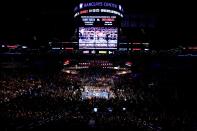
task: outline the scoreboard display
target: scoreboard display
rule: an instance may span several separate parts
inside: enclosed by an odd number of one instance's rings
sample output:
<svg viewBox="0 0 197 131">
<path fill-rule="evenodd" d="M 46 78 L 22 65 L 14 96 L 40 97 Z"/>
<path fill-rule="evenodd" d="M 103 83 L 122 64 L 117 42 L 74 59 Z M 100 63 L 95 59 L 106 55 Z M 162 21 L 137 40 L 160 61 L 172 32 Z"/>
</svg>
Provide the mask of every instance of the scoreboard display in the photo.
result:
<svg viewBox="0 0 197 131">
<path fill-rule="evenodd" d="M 116 16 L 81 16 L 81 19 L 79 21 L 80 26 L 116 26 L 117 20 Z"/>
<path fill-rule="evenodd" d="M 89 51 L 97 49 L 106 50 L 116 50 L 118 46 L 118 32 L 120 25 L 120 21 L 122 20 L 124 11 L 121 5 L 117 3 L 107 2 L 82 2 L 84 3 L 79 3 L 74 9 L 74 16 L 78 30 L 78 37 L 79 49 L 84 50 L 89 50 Z"/>
<path fill-rule="evenodd" d="M 118 37 L 118 28 L 116 27 L 79 27 L 79 49 L 117 49 Z"/>
</svg>

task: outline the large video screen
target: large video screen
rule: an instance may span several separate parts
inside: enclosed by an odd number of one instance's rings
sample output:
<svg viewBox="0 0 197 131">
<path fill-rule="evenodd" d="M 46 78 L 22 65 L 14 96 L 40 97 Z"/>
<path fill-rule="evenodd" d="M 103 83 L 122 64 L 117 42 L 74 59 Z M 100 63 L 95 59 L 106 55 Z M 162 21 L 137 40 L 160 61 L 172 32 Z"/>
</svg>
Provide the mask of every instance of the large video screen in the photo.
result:
<svg viewBox="0 0 197 131">
<path fill-rule="evenodd" d="M 117 49 L 118 35 L 118 28 L 114 27 L 79 27 L 79 49 Z"/>
</svg>

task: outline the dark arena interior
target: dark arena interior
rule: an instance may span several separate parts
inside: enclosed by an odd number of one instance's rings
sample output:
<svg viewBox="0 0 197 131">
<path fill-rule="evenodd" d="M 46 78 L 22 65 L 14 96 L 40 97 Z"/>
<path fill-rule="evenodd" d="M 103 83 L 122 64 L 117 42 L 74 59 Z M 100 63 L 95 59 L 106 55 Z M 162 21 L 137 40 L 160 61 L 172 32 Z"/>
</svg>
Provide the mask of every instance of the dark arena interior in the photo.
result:
<svg viewBox="0 0 197 131">
<path fill-rule="evenodd" d="M 42 130 L 67 130 L 71 129 L 84 130 L 113 130 L 118 129 L 134 131 L 197 131 L 197 96 L 195 92 L 197 76 L 197 42 L 195 10 L 192 2 L 185 2 L 177 1 L 174 5 L 170 1 L 124 0 L 75 0 L 43 1 L 35 0 L 21 1 L 7 0 L 2 6 L 1 10 L 0 39 L 0 131 L 20 131 L 27 130 L 31 131 Z"/>
</svg>

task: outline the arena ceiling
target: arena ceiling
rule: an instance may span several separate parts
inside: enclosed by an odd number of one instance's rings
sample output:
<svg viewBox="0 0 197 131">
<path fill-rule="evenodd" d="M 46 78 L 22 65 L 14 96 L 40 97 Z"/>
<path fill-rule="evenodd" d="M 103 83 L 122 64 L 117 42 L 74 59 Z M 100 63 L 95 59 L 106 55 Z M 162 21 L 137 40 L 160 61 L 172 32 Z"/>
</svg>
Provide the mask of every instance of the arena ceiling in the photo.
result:
<svg viewBox="0 0 197 131">
<path fill-rule="evenodd" d="M 56 39 L 65 40 L 69 40 L 72 35 L 74 31 L 73 18 L 73 8 L 76 3 L 87 0 L 53 0 L 49 1 L 45 0 L 6 0 L 5 2 L 1 1 L 0 5 L 1 5 L 0 13 L 1 17 L 0 32 L 0 40 L 13 40 L 26 41 L 30 40 L 35 36 L 39 37 L 40 40 Z M 194 3 L 187 1 L 182 2 L 177 0 L 173 2 L 169 0 L 168 1 L 144 0 L 112 0 L 122 3 L 125 8 L 125 12 L 129 14 L 132 13 L 138 12 L 146 14 L 153 14 L 156 18 L 158 22 L 157 27 L 157 34 L 160 34 L 157 39 L 166 39 L 167 42 L 172 39 L 175 41 L 179 39 L 183 39 L 187 41 L 189 39 L 195 39 L 197 35 L 196 36 L 195 30 L 197 29 L 196 22 L 196 8 L 194 8 Z"/>
</svg>

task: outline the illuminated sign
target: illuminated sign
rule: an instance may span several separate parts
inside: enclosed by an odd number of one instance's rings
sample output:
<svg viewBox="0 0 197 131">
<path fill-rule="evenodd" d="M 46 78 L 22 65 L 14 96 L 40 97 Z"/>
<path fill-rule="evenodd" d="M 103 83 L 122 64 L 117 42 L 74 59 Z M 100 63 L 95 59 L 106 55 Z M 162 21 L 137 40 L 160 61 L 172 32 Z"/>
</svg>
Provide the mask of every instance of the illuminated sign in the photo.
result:
<svg viewBox="0 0 197 131">
<path fill-rule="evenodd" d="M 99 54 L 107 54 L 107 51 L 99 51 Z"/>
<path fill-rule="evenodd" d="M 109 7 L 118 9 L 122 11 L 123 11 L 123 9 L 121 5 L 118 5 L 114 3 L 106 2 L 90 2 L 86 3 L 80 3 L 79 5 L 79 9 L 90 7 Z M 77 10 L 77 8 L 74 9 Z"/>
<path fill-rule="evenodd" d="M 88 10 L 82 10 L 81 9 L 80 14 L 87 14 L 88 12 Z"/>
<path fill-rule="evenodd" d="M 103 18 L 101 19 L 105 18 L 107 19 L 108 18 L 115 19 L 117 17 L 115 16 L 81 16 L 82 20 L 83 19 L 87 18 L 85 19 L 90 19 Z"/>
<path fill-rule="evenodd" d="M 94 50 L 92 50 L 91 53 L 94 54 L 97 52 Z"/>
<path fill-rule="evenodd" d="M 104 22 L 104 25 L 113 25 L 112 21 L 113 23 L 115 21 L 115 17 L 113 16 L 110 17 L 109 15 L 108 17 L 106 16 L 93 17 L 87 16 L 88 17 L 84 16 L 81 16 L 81 20 L 86 24 L 84 25 L 93 25 L 95 21 L 99 21 Z"/>
<path fill-rule="evenodd" d="M 89 53 L 88 49 L 87 51 L 83 51 L 83 54 L 89 54 Z"/>
<path fill-rule="evenodd" d="M 65 48 L 65 50 L 73 50 L 75 48 Z"/>
<path fill-rule="evenodd" d="M 74 15 L 74 17 L 76 17 L 81 14 L 94 13 L 100 13 L 98 12 L 105 13 L 109 13 L 121 16 L 122 18 L 123 16 L 124 15 L 120 12 L 115 10 L 107 9 L 91 9 L 87 10 L 82 10 L 78 12 L 77 11 Z"/>
<path fill-rule="evenodd" d="M 107 26 L 112 25 L 113 25 L 112 22 L 105 22 L 104 26 L 105 25 L 109 25 Z"/>
<path fill-rule="evenodd" d="M 89 9 L 89 12 L 100 12 L 100 9 Z"/>
<path fill-rule="evenodd" d="M 118 43 L 121 45 L 127 45 L 129 43 Z"/>
<path fill-rule="evenodd" d="M 74 17 L 76 17 L 81 14 L 90 13 L 103 12 L 108 13 L 112 13 L 120 16 L 123 17 L 122 12 L 124 12 L 123 7 L 121 5 L 110 2 L 84 2 L 86 3 L 81 3 L 74 8 L 74 13 L 75 11 Z M 106 10 L 108 9 L 113 9 L 111 10 Z M 86 10 L 84 13 L 84 9 Z M 82 9 L 82 13 L 81 11 Z M 99 8 L 96 8 L 97 7 Z"/>
<path fill-rule="evenodd" d="M 51 49 L 56 50 L 60 50 L 62 48 L 58 47 L 54 47 Z"/>
<path fill-rule="evenodd" d="M 127 48 L 119 48 L 119 51 L 127 51 Z"/>
<path fill-rule="evenodd" d="M 142 49 L 140 48 L 134 48 L 131 50 L 136 51 L 140 51 Z"/>
<path fill-rule="evenodd" d="M 93 22 L 84 22 L 86 26 L 87 25 L 93 25 Z"/>
<path fill-rule="evenodd" d="M 17 45 L 7 45 L 8 48 L 13 49 L 17 48 Z"/>
<path fill-rule="evenodd" d="M 149 45 L 151 43 L 141 43 L 144 45 Z"/>
<path fill-rule="evenodd" d="M 102 21 L 110 22 L 115 21 L 114 19 L 110 18 L 102 18 Z"/>
<path fill-rule="evenodd" d="M 112 21 L 113 22 L 116 21 L 116 16 L 81 16 L 81 20 L 86 24 L 84 25 L 93 25 L 96 21 L 99 22 L 99 21 L 104 22 L 104 25 L 113 25 Z"/>
<path fill-rule="evenodd" d="M 95 21 L 95 19 L 89 18 L 90 19 L 86 18 L 84 18 L 81 20 L 85 22 L 86 21 Z"/>
<path fill-rule="evenodd" d="M 110 54 L 111 54 L 115 53 L 112 51 L 107 52 Z"/>
<path fill-rule="evenodd" d="M 133 45 L 139 45 L 143 43 L 141 43 L 133 43 Z"/>
</svg>

